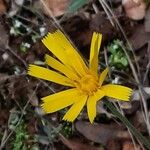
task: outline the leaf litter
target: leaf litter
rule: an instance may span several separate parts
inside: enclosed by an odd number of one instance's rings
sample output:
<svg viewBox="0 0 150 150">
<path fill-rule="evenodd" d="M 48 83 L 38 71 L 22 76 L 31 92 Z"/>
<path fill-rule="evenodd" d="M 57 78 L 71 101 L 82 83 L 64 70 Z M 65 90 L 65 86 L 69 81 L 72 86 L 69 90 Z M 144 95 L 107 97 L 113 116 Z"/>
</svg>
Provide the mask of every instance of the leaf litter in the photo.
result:
<svg viewBox="0 0 150 150">
<path fill-rule="evenodd" d="M 104 58 L 105 53 L 104 53 L 103 49 L 113 42 L 114 39 L 118 39 L 122 41 L 126 44 L 121 33 L 117 27 L 113 27 L 110 21 L 98 0 L 87 3 L 83 6 L 72 13 L 68 13 L 68 8 L 71 3 L 69 0 L 61 1 L 57 1 L 47 0 L 48 6 L 52 13 L 51 16 L 42 5 L 40 0 L 34 1 L 30 0 L 18 2 L 19 1 L 6 1 L 4 0 L 0 2 L 0 13 L 1 21 L 0 28 L 1 33 L 0 42 L 0 115 L 0 138 L 2 139 L 1 146 L 6 149 L 12 149 L 14 145 L 10 142 L 16 137 L 15 133 L 12 129 L 8 129 L 9 118 L 14 114 L 18 116 L 18 120 L 12 118 L 12 123 L 18 123 L 20 116 L 23 121 L 23 126 L 26 126 L 25 134 L 29 135 L 26 140 L 26 145 L 29 149 L 35 147 L 38 149 L 42 149 L 43 147 L 51 149 L 76 149 L 74 150 L 87 149 L 91 150 L 98 149 L 121 149 L 125 150 L 130 149 L 134 149 L 134 146 L 130 136 L 126 128 L 120 124 L 118 120 L 114 121 L 114 117 L 106 110 L 104 105 L 98 107 L 98 115 L 95 120 L 95 125 L 90 125 L 87 121 L 86 109 L 82 113 L 82 117 L 79 117 L 77 122 L 73 123 L 71 126 L 67 126 L 61 119 L 66 110 L 62 110 L 54 114 L 48 115 L 44 115 L 42 110 L 39 108 L 40 98 L 54 92 L 65 88 L 54 84 L 40 81 L 26 76 L 26 67 L 29 63 L 40 62 L 43 66 L 44 59 L 44 55 L 47 51 L 40 41 L 47 31 L 52 31 L 59 25 L 61 26 L 80 51 L 85 58 L 88 59 L 90 42 L 93 31 L 101 32 L 104 36 L 100 57 L 101 62 L 100 66 L 104 68 L 107 62 Z M 145 80 L 143 85 L 148 109 L 149 111 L 150 90 L 149 92 L 150 80 L 150 73 L 148 64 L 150 59 L 149 50 L 149 41 L 150 37 L 149 30 L 149 12 L 148 3 L 147 5 L 142 17 L 137 15 L 138 21 L 133 21 L 134 18 L 129 17 L 129 12 L 123 10 L 122 0 L 118 0 L 116 1 L 109 1 L 109 5 L 114 11 L 117 18 L 120 22 L 129 40 L 133 47 L 134 52 L 137 56 L 136 58 L 140 66 L 141 80 L 143 81 L 145 75 Z M 124 113 L 139 130 L 147 136 L 148 136 L 142 116 L 142 110 L 140 106 L 140 98 L 137 86 L 132 76 L 130 68 L 118 70 L 120 74 L 113 73 L 117 70 L 112 67 L 111 79 L 116 82 L 122 83 L 135 89 L 132 97 L 132 101 L 131 105 L 121 104 Z M 60 136 L 60 130 L 69 131 L 65 129 L 69 127 L 72 131 L 68 137 Z M 31 45 L 31 47 L 21 51 L 22 43 Z M 107 49 L 106 53 L 108 58 L 111 54 Z M 130 77 L 127 78 L 122 74 L 126 74 Z M 53 17 L 59 22 L 54 22 Z M 137 149 L 141 149 L 137 143 Z M 16 34 L 11 34 L 12 30 Z M 19 129 L 18 133 L 23 133 Z M 119 77 L 119 81 L 115 79 Z M 50 134 L 46 134 L 47 130 Z M 40 84 L 37 88 L 38 82 Z"/>
</svg>

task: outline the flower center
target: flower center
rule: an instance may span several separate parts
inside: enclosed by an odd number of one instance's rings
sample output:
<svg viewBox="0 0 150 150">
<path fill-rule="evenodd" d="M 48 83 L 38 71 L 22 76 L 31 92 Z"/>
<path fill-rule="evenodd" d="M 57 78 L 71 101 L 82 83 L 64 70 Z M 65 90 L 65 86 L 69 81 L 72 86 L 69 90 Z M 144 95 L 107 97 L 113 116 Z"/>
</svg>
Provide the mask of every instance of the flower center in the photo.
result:
<svg viewBox="0 0 150 150">
<path fill-rule="evenodd" d="M 91 95 L 95 92 L 97 91 L 98 87 L 98 82 L 95 76 L 94 76 L 90 74 L 87 75 L 82 77 L 80 80 L 75 83 L 76 87 L 82 92 L 86 94 Z"/>
</svg>

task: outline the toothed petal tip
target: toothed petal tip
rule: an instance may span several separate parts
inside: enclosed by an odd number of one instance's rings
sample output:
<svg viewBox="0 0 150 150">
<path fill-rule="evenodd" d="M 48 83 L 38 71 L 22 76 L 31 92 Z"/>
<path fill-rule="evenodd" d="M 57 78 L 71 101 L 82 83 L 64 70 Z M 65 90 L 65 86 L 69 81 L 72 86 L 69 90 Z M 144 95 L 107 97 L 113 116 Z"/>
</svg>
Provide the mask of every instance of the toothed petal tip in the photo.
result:
<svg viewBox="0 0 150 150">
<path fill-rule="evenodd" d="M 32 71 L 32 70 L 34 67 L 35 66 L 31 64 L 28 66 L 27 73 L 29 75 L 30 75 Z"/>
<path fill-rule="evenodd" d="M 75 121 L 70 118 L 66 116 L 64 116 L 62 120 L 69 122 L 72 122 Z"/>
<path fill-rule="evenodd" d="M 46 41 L 47 41 L 50 35 L 50 33 L 47 33 L 47 35 L 45 35 L 41 41 L 44 43 Z"/>
</svg>

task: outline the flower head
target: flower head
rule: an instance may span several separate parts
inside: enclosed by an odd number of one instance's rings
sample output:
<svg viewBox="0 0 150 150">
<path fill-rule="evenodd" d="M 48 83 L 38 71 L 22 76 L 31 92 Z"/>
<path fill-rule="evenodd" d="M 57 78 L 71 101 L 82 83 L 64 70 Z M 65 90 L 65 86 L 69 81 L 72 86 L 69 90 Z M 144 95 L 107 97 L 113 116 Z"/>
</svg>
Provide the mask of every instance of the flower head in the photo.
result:
<svg viewBox="0 0 150 150">
<path fill-rule="evenodd" d="M 42 106 L 43 110 L 47 113 L 52 113 L 69 106 L 72 105 L 68 111 L 62 119 L 73 122 L 77 117 L 85 105 L 87 106 L 87 110 L 90 122 L 93 122 L 96 115 L 96 103 L 105 96 L 113 98 L 124 101 L 128 101 L 132 91 L 130 88 L 124 86 L 111 84 L 102 85 L 105 79 L 109 70 L 107 67 L 102 73 L 98 74 L 98 56 L 102 38 L 101 34 L 94 32 L 92 38 L 90 51 L 90 55 L 89 66 L 86 65 L 84 61 L 80 55 L 63 34 L 60 30 L 53 33 L 49 33 L 42 41 L 45 46 L 54 54 L 56 58 L 52 57 L 48 55 L 45 56 L 45 61 L 53 70 L 38 66 L 34 65 L 29 65 L 28 72 L 29 75 L 46 80 L 70 87 L 69 89 L 47 96 L 42 98 L 43 102 Z"/>
</svg>

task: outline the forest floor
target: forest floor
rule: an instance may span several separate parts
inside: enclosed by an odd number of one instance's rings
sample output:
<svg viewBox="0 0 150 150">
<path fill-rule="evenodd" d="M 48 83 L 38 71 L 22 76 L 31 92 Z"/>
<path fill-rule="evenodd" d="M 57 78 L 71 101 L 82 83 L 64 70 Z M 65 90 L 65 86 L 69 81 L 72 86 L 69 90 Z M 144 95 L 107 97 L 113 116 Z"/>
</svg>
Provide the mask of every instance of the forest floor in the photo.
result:
<svg viewBox="0 0 150 150">
<path fill-rule="evenodd" d="M 93 124 L 90 124 L 87 116 L 86 109 L 82 111 L 80 116 L 73 123 L 65 122 L 62 119 L 68 108 L 63 109 L 57 112 L 50 114 L 45 114 L 40 106 L 42 97 L 46 96 L 55 92 L 61 91 L 66 88 L 63 86 L 35 78 L 27 75 L 27 69 L 29 64 L 35 64 L 45 66 L 44 57 L 48 51 L 41 41 L 41 40 L 48 32 L 52 32 L 58 29 L 62 30 L 71 40 L 81 53 L 87 62 L 89 58 L 91 39 L 94 31 L 102 33 L 103 38 L 99 56 L 100 61 L 99 66 L 102 70 L 108 65 L 110 69 L 109 78 L 110 82 L 127 86 L 133 89 L 133 93 L 130 102 L 119 102 L 114 101 L 115 106 L 126 116 L 137 130 L 147 138 L 149 137 L 148 130 L 148 123 L 144 120 L 149 120 L 150 101 L 150 11 L 149 4 L 141 0 L 113 0 L 93 0 L 93 1 L 79 0 L 74 1 L 66 0 L 0 0 L 0 142 L 0 149 L 9 150 L 66 150 L 72 149 L 73 150 L 139 150 L 144 149 L 143 144 L 130 134 L 124 124 L 123 124 L 104 107 L 102 100 L 97 106 L 97 115 Z M 143 114 L 148 118 L 144 119 Z M 142 95 L 139 87 L 141 87 Z"/>
</svg>

